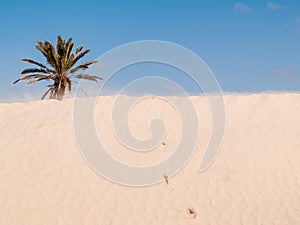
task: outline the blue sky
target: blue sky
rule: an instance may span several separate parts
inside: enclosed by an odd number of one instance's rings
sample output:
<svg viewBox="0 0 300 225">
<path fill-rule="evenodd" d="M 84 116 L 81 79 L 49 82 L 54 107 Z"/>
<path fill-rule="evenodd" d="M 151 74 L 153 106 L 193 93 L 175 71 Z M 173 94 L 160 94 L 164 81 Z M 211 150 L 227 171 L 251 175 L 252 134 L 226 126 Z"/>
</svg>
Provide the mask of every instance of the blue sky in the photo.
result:
<svg viewBox="0 0 300 225">
<path fill-rule="evenodd" d="M 13 87 L 9 84 L 18 78 L 21 70 L 27 67 L 26 63 L 21 63 L 20 58 L 28 57 L 40 61 L 44 60 L 42 56 L 34 47 L 36 40 L 47 40 L 54 42 L 58 33 L 65 39 L 71 36 L 76 45 L 82 45 L 92 50 L 85 59 L 96 58 L 113 48 L 126 43 L 141 40 L 161 40 L 173 42 L 188 48 L 200 56 L 210 67 L 215 74 L 222 88 L 226 92 L 296 91 L 300 91 L 300 2 L 295 0 L 277 1 L 233 1 L 211 0 L 177 1 L 173 0 L 133 1 L 80 1 L 76 0 L 70 1 L 29 1 L 5 0 L 0 2 L 0 21 L 1 25 L 0 46 L 0 96 L 1 102 L 15 95 L 16 98 L 32 94 L 41 95 L 47 83 L 26 87 L 21 83 Z M 120 82 L 124 81 L 128 78 L 124 75 Z"/>
</svg>

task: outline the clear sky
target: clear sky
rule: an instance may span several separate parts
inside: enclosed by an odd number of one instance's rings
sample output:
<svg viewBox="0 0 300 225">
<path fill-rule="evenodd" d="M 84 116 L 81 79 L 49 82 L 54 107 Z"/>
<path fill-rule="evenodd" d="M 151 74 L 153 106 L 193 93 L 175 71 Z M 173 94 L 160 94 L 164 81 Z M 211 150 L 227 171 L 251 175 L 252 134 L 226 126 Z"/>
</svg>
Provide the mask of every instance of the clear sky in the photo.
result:
<svg viewBox="0 0 300 225">
<path fill-rule="evenodd" d="M 13 87 L 10 83 L 18 78 L 21 70 L 27 67 L 26 63 L 21 62 L 20 58 L 28 57 L 44 62 L 42 55 L 34 47 L 36 40 L 48 40 L 54 43 L 58 34 L 66 39 L 71 36 L 76 45 L 82 45 L 92 50 L 85 59 L 97 58 L 107 51 L 119 45 L 134 41 L 154 39 L 173 42 L 188 48 L 196 53 L 208 64 L 215 74 L 224 92 L 296 91 L 300 91 L 300 1 L 295 0 L 285 1 L 276 0 L 272 1 L 256 0 L 249 1 L 219 0 L 194 0 L 178 1 L 174 0 L 130 1 L 113 0 L 107 1 L 78 0 L 40 1 L 2 0 L 0 4 L 0 21 L 1 25 L 0 46 L 0 93 L 2 101 L 13 96 L 23 96 L 29 93 L 42 93 L 40 88 L 48 83 L 26 87 L 21 83 Z"/>
</svg>

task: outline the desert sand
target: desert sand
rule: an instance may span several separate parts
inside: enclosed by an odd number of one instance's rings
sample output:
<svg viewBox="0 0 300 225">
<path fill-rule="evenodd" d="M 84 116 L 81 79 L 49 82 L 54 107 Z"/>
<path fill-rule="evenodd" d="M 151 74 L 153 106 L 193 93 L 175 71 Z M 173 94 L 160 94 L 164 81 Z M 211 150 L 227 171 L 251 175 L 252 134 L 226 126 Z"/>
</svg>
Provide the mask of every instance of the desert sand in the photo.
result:
<svg viewBox="0 0 300 225">
<path fill-rule="evenodd" d="M 198 171 L 200 161 L 210 136 L 211 122 L 210 109 L 205 97 L 191 97 L 199 117 L 200 136 L 196 151 L 192 158 L 183 169 L 166 183 L 144 187 L 131 187 L 115 184 L 102 177 L 89 167 L 78 150 L 73 132 L 72 118 L 73 100 L 69 98 L 62 102 L 52 100 L 23 103 L 0 104 L 0 225 L 7 225 L 118 225 L 152 224 L 193 225 L 230 225 L 234 224 L 257 225 L 267 224 L 292 225 L 300 225 L 300 94 L 287 93 L 273 94 L 225 95 L 226 117 L 226 131 L 219 155 L 211 166 L 203 173 Z M 156 150 L 146 154 L 126 150 L 114 136 L 111 124 L 110 113 L 114 96 L 104 96 L 101 104 L 96 106 L 95 121 L 99 135 L 106 147 L 115 158 L 129 164 L 141 166 L 157 162 L 172 154 L 180 136 L 178 129 L 180 119 L 170 106 L 157 98 L 147 98 L 133 109 L 129 124 L 133 134 L 142 138 L 150 136 L 146 125 L 153 116 L 158 116 L 164 119 L 167 131 L 164 143 L 158 146 Z"/>
</svg>

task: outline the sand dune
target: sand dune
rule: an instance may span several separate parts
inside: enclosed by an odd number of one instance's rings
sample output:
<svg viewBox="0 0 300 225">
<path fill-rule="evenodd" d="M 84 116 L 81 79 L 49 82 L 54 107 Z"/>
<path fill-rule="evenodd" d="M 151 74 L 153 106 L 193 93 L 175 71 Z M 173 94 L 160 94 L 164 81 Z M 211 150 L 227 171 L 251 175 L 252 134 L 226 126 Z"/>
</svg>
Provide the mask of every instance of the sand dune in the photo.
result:
<svg viewBox="0 0 300 225">
<path fill-rule="evenodd" d="M 210 136 L 211 122 L 210 109 L 205 97 L 191 97 L 199 116 L 200 137 L 196 152 L 186 166 L 175 176 L 169 180 L 169 184 L 163 183 L 153 186 L 136 188 L 117 185 L 96 174 L 84 161 L 77 148 L 73 132 L 72 118 L 73 100 L 69 99 L 63 102 L 51 100 L 26 103 L 0 104 L 0 225 L 59 225 L 100 224 L 107 225 L 114 224 L 131 225 L 138 224 L 227 225 L 236 224 L 259 225 L 264 224 L 293 225 L 300 224 L 300 94 L 251 94 L 247 95 L 225 95 L 227 127 L 220 153 L 211 167 L 203 173 L 198 172 L 199 163 Z M 178 130 L 180 120 L 170 106 L 157 98 L 148 98 L 133 109 L 129 124 L 133 134 L 142 138 L 148 138 L 147 124 L 154 115 L 164 119 L 168 131 L 163 144 L 159 145 L 155 151 L 145 154 L 127 151 L 114 136 L 111 124 L 110 113 L 114 97 L 102 97 L 102 103 L 96 106 L 95 121 L 99 135 L 106 147 L 114 157 L 129 164 L 142 166 L 157 162 L 171 155 L 180 137 Z"/>
</svg>

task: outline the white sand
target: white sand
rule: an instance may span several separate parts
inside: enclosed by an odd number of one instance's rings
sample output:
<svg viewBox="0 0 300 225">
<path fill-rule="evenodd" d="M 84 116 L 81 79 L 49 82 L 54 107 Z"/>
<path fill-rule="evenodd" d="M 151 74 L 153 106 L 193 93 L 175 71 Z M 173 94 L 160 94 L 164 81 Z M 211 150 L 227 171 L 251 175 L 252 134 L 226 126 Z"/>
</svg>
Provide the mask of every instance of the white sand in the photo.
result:
<svg viewBox="0 0 300 225">
<path fill-rule="evenodd" d="M 112 224 L 129 225 L 142 224 L 203 225 L 262 224 L 295 225 L 300 224 L 300 94 L 254 94 L 252 95 L 229 95 L 225 97 L 227 116 L 227 129 L 221 151 L 216 160 L 208 170 L 203 173 L 197 171 L 204 150 L 208 142 L 211 118 L 208 105 L 204 97 L 192 97 L 201 119 L 199 144 L 193 158 L 176 176 L 169 180 L 169 185 L 163 184 L 141 188 L 124 187 L 110 182 L 95 173 L 83 160 L 74 142 L 72 123 L 72 99 L 62 102 L 52 101 L 6 104 L 0 104 L 0 225 L 7 225 L 97 225 L 107 225 Z M 103 97 L 104 105 L 98 106 L 96 122 L 103 141 L 113 156 L 124 162 L 141 165 L 158 162 L 171 154 L 178 141 L 179 134 L 175 132 L 179 125 L 178 118 L 169 106 L 158 100 L 148 99 L 134 109 L 131 123 L 132 133 L 144 138 L 148 136 L 147 124 L 152 115 L 158 115 L 164 118 L 169 131 L 164 144 L 146 157 L 140 153 L 126 152 L 114 137 L 108 117 L 113 97 Z M 197 213 L 193 216 L 187 213 L 187 208 L 192 208 Z"/>
</svg>

